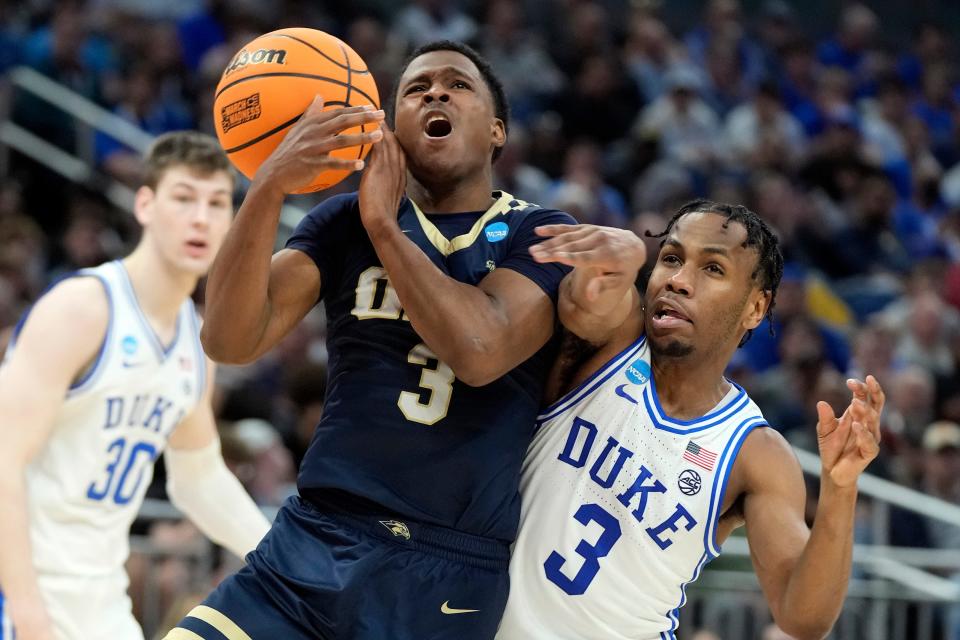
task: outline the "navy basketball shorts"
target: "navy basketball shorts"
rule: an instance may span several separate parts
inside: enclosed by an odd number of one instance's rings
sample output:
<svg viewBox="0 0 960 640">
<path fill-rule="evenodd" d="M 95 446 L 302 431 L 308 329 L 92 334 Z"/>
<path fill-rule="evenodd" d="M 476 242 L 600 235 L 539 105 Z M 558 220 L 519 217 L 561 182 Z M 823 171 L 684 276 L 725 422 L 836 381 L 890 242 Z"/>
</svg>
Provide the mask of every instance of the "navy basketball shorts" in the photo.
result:
<svg viewBox="0 0 960 640">
<path fill-rule="evenodd" d="M 165 640 L 432 640 L 486 640 L 494 637 L 508 597 L 509 547 L 505 544 L 443 528 L 389 518 L 322 510 L 300 497 L 293 497 L 280 510 L 276 522 L 255 551 L 247 556 L 247 566 L 226 580 L 167 635 Z"/>
</svg>

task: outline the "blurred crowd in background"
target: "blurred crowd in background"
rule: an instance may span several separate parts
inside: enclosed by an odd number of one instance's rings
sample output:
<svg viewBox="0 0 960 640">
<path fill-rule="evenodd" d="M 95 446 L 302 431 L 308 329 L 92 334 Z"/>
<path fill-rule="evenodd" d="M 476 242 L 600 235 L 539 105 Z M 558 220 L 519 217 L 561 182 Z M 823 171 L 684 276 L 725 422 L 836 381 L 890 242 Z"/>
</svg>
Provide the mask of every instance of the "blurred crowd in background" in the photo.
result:
<svg viewBox="0 0 960 640">
<path fill-rule="evenodd" d="M 825 399 L 839 412 L 849 401 L 845 378 L 873 373 L 887 389 L 882 455 L 869 471 L 954 503 L 960 501 L 960 83 L 955 35 L 922 9 L 951 4 L 918 1 L 913 24 L 889 19 L 878 6 L 837 2 L 813 29 L 801 3 L 782 0 L 689 2 L 682 16 L 653 0 L 448 0 L 256 3 L 249 0 L 100 0 L 61 2 L 0 2 L 0 73 L 20 64 L 32 67 L 153 134 L 186 127 L 212 132 L 212 98 L 221 72 L 240 46 L 263 32 L 286 26 L 312 26 L 340 36 L 364 58 L 386 97 L 403 60 L 412 47 L 440 38 L 468 41 L 489 59 L 505 85 L 512 111 L 508 146 L 496 165 L 495 185 L 523 199 L 570 212 L 577 220 L 658 233 L 676 206 L 696 197 L 745 204 L 763 216 L 778 233 L 787 262 L 773 320 L 760 327 L 732 363 L 729 376 L 748 389 L 773 425 L 799 446 L 815 450 L 815 400 Z M 136 238 L 136 224 L 93 189 L 79 187 L 14 153 L 0 182 L 0 325 L 4 334 L 56 275 L 122 255 Z M 256 500 L 275 506 L 294 490 L 295 472 L 323 406 L 325 378 L 324 318 L 318 310 L 273 352 L 249 367 L 221 369 L 217 402 L 226 454 Z M 72 122 L 56 108 L 9 91 L 4 106 L 14 121 L 66 150 L 77 144 Z M 894 511 L 888 541 L 896 545 L 960 549 L 960 531 Z M 94 139 L 94 160 L 102 173 L 136 187 L 139 170 L 138 154 L 102 133 Z M 887 536 L 865 515 L 856 535 L 864 542 Z M 307 209 L 330 192 L 292 200 Z M 336 187 L 339 191 L 355 189 L 355 177 Z"/>
</svg>

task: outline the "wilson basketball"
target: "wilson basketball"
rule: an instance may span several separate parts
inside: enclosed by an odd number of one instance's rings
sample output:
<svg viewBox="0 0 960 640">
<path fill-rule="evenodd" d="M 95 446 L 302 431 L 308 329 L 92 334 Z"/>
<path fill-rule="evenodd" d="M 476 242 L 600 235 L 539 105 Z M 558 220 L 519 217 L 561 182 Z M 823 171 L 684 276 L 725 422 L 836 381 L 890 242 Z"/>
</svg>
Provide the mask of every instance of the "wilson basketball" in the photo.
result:
<svg viewBox="0 0 960 640">
<path fill-rule="evenodd" d="M 235 167 L 248 178 L 252 178 L 259 166 L 272 152 L 318 94 L 322 96 L 325 109 L 371 104 L 379 109 L 379 96 L 374 80 L 360 56 L 341 40 L 322 31 L 306 28 L 286 28 L 262 35 L 250 42 L 237 53 L 224 71 L 216 91 L 214 103 L 214 119 L 218 138 Z M 345 170 L 328 170 L 320 173 L 312 182 L 294 193 L 309 193 L 327 188 L 343 180 L 350 172 Z M 363 159 L 370 150 L 370 145 L 334 150 L 330 155 L 344 159 Z M 376 125 L 366 124 L 343 132 L 360 133 Z"/>
</svg>

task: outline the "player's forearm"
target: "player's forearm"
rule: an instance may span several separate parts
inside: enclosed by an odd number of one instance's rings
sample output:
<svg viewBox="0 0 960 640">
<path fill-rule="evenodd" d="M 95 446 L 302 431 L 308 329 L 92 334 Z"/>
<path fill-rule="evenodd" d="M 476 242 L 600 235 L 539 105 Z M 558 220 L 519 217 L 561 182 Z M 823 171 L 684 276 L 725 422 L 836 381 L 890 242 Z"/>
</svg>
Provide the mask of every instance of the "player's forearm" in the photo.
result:
<svg viewBox="0 0 960 640">
<path fill-rule="evenodd" d="M 837 488 L 825 478 L 821 484 L 818 506 L 811 534 L 801 557 L 793 571 L 781 605 L 781 615 L 777 622 L 784 631 L 802 640 L 823 638 L 828 634 L 840 613 L 847 590 L 851 569 L 857 488 Z"/>
<path fill-rule="evenodd" d="M 255 353 L 268 325 L 270 314 L 269 293 L 270 265 L 284 194 L 271 186 L 254 182 L 241 206 L 210 271 L 206 289 L 205 319 L 200 338 L 207 354 L 216 361 L 227 362 L 247 361 Z"/>
<path fill-rule="evenodd" d="M 22 468 L 10 462 L 0 472 L 0 501 L 4 506 L 4 515 L 0 520 L 0 539 L 3 543 L 0 547 L 0 589 L 8 603 L 15 622 L 19 610 L 29 607 L 42 606 L 42 599 L 39 587 L 37 574 L 33 561 L 29 531 L 29 524 L 26 491 Z"/>
<path fill-rule="evenodd" d="M 567 330 L 594 345 L 606 344 L 616 329 L 622 326 L 638 303 L 638 295 L 632 283 L 613 289 L 600 292 L 596 299 L 590 301 L 586 294 L 586 286 L 590 278 L 583 270 L 575 269 L 561 282 L 558 304 L 558 314 L 561 322 Z"/>
<path fill-rule="evenodd" d="M 237 479 L 224 464 L 220 451 L 219 440 L 215 441 L 208 446 L 193 450 L 181 450 L 170 448 L 165 455 L 169 472 L 167 489 L 173 503 L 185 513 L 209 539 L 225 547 L 241 558 L 254 549 L 269 529 L 270 524 Z"/>
<path fill-rule="evenodd" d="M 473 386 L 485 384 L 499 377 L 522 361 L 505 352 L 505 334 L 511 329 L 509 319 L 496 306 L 492 298 L 478 287 L 459 282 L 443 273 L 413 242 L 406 238 L 397 225 L 386 225 L 369 236 L 384 267 L 391 276 L 391 281 L 406 315 L 417 333 L 438 357 L 452 368 L 458 379 Z"/>
</svg>

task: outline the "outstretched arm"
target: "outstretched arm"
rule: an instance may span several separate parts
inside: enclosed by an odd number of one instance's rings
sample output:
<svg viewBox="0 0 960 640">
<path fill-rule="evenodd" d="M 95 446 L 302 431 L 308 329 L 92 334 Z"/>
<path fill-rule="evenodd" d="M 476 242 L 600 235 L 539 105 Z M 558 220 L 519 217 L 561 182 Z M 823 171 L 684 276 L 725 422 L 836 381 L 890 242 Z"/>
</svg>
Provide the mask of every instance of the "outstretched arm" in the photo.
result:
<svg viewBox="0 0 960 640">
<path fill-rule="evenodd" d="M 234 475 L 225 465 L 220 449 L 220 443 L 210 402 L 214 381 L 215 370 L 212 363 L 207 362 L 207 386 L 202 399 L 193 412 L 182 421 L 171 435 L 165 457 L 168 473 L 167 490 L 172 502 L 186 514 L 209 539 L 227 548 L 241 558 L 254 549 L 269 529 L 270 524 Z"/>
<path fill-rule="evenodd" d="M 825 638 L 841 612 L 850 576 L 858 476 L 879 451 L 879 415 L 884 402 L 883 392 L 874 377 L 868 375 L 867 382 L 847 381 L 854 398 L 839 420 L 825 402 L 818 403 L 818 437 L 822 466 L 819 501 L 812 530 L 808 530 L 803 518 L 805 492 L 800 467 L 783 437 L 769 429 L 757 430 L 748 437 L 737 463 L 743 461 L 747 484 L 744 513 L 753 564 L 777 624 L 787 633 L 801 640 Z"/>
<path fill-rule="evenodd" d="M 275 345 L 305 316 L 317 301 L 321 288 L 320 273 L 313 261 L 298 251 L 284 250 L 271 257 L 284 196 L 308 183 L 321 171 L 329 169 L 359 170 L 364 161 L 339 159 L 328 155 L 335 149 L 378 142 L 382 134 L 379 129 L 360 134 L 341 134 L 342 130 L 362 124 L 377 124 L 383 117 L 383 112 L 360 107 L 323 111 L 323 101 L 318 98 L 259 169 L 210 271 L 206 292 L 206 308 L 202 339 L 205 351 L 216 361 L 237 364 L 251 362 Z"/>
<path fill-rule="evenodd" d="M 592 344 L 600 346 L 609 343 L 616 333 L 631 319 L 627 333 L 634 338 L 642 321 L 639 296 L 635 286 L 637 275 L 646 258 L 645 244 L 634 234 L 627 230 L 591 225 L 548 225 L 537 229 L 537 234 L 550 239 L 531 248 L 531 253 L 537 262 L 556 262 L 574 267 L 561 284 L 558 306 L 560 320 L 568 331 Z"/>
<path fill-rule="evenodd" d="M 370 163 L 361 181 L 359 199 L 361 218 L 378 256 L 414 329 L 432 351 L 453 370 L 459 380 L 473 386 L 485 385 L 500 377 L 535 354 L 550 338 L 554 329 L 554 306 L 550 296 L 528 277 L 510 269 L 498 269 L 488 275 L 476 286 L 460 282 L 442 272 L 418 246 L 406 237 L 397 224 L 397 212 L 405 187 L 406 175 L 404 154 L 392 133 L 384 128 L 384 140 L 372 150 Z"/>
</svg>

